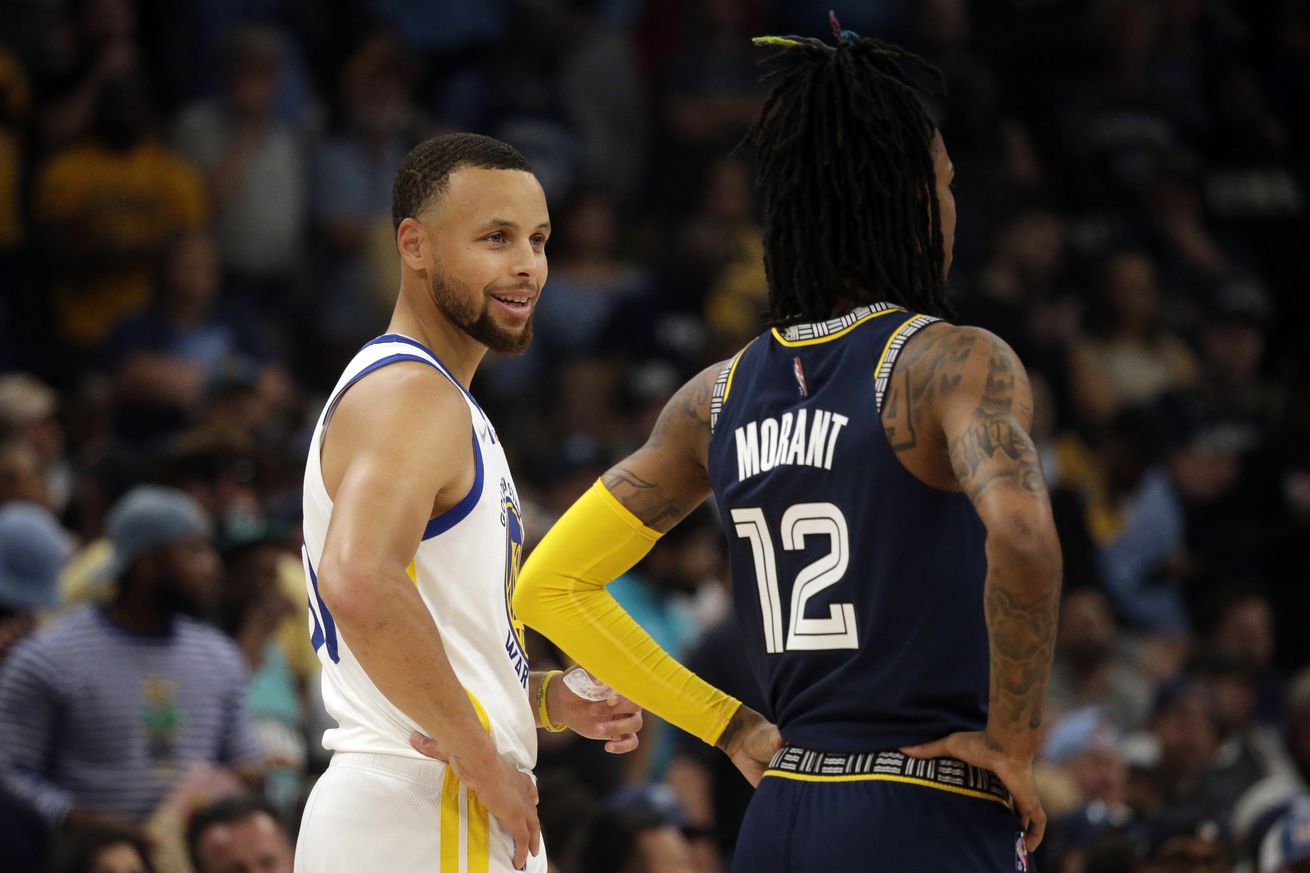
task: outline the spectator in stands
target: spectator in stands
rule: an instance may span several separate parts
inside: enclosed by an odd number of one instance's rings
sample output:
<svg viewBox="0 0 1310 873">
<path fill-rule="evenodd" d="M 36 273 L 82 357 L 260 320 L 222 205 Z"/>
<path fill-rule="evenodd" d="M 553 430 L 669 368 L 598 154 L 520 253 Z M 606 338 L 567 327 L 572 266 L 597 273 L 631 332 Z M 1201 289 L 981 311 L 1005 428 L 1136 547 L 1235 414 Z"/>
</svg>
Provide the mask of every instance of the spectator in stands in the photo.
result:
<svg viewBox="0 0 1310 873">
<path fill-rule="evenodd" d="M 317 329 L 333 342 L 349 342 L 349 354 L 385 322 L 400 279 L 394 256 L 394 234 L 391 219 L 392 182 L 421 122 L 412 95 L 413 66 L 398 44 L 379 35 L 371 39 L 347 61 L 341 74 L 339 108 L 342 124 L 319 145 L 313 163 L 311 206 L 319 243 L 316 262 Z"/>
<path fill-rule="evenodd" d="M 1093 335 L 1076 346 L 1071 362 L 1073 384 L 1081 418 L 1091 424 L 1102 424 L 1127 407 L 1151 403 L 1168 390 L 1188 387 L 1196 381 L 1197 367 L 1191 351 L 1168 327 L 1162 311 L 1155 267 L 1144 253 L 1122 250 L 1110 256 L 1103 267 Z"/>
<path fill-rule="evenodd" d="M 204 172 L 214 207 L 214 221 L 223 267 L 229 278 L 231 293 L 256 312 L 285 312 L 296 271 L 300 267 L 305 234 L 307 175 L 304 168 L 304 145 L 298 132 L 275 115 L 284 51 L 279 33 L 253 25 L 233 33 L 223 55 L 223 94 L 219 101 L 203 101 L 183 110 L 175 129 L 175 147 Z"/>
<path fill-rule="evenodd" d="M 1119 730 L 1135 730 L 1144 723 L 1150 710 L 1152 689 L 1122 648 L 1113 614 L 1103 592 L 1094 588 L 1083 588 L 1066 593 L 1062 598 L 1055 656 L 1047 693 L 1047 707 L 1057 714 L 1094 706 Z"/>
<path fill-rule="evenodd" d="M 301 798 L 308 751 L 301 702 L 305 689 L 299 682 L 284 647 L 281 632 L 287 619 L 294 614 L 303 627 L 303 614 L 297 608 L 304 596 L 289 597 L 281 582 L 281 569 L 289 551 L 287 532 L 260 520 L 236 519 L 229 523 L 218 544 L 223 563 L 223 582 L 219 605 L 220 626 L 236 642 L 250 669 L 249 703 L 256 736 L 267 761 L 277 768 L 269 774 L 271 794 L 276 782 L 277 801 L 286 811 L 293 811 Z M 299 641 L 307 650 L 313 651 L 306 638 Z M 300 590 L 305 588 L 302 576 Z"/>
<path fill-rule="evenodd" d="M 139 832 L 133 829 L 107 823 L 93 823 L 69 831 L 60 841 L 52 856 L 47 873 L 155 873 L 148 844 Z"/>
<path fill-rule="evenodd" d="M 200 415 L 208 389 L 233 368 L 251 368 L 266 391 L 281 393 L 282 378 L 273 362 L 269 342 L 252 317 L 220 308 L 222 273 L 215 239 L 205 231 L 192 231 L 171 239 L 161 259 L 161 276 L 152 307 L 123 319 L 112 333 L 106 351 L 106 364 L 114 382 L 116 431 L 120 437 L 138 446 L 153 446 L 183 429 Z"/>
<path fill-rule="evenodd" d="M 72 485 L 73 472 L 65 453 L 65 432 L 58 416 L 60 399 L 52 388 L 27 373 L 13 373 L 0 376 L 0 439 L 13 438 L 25 443 L 35 451 L 42 496 L 30 498 L 49 505 L 58 513 L 67 503 Z"/>
<path fill-rule="evenodd" d="M 158 144 L 150 134 L 151 112 L 143 81 L 133 75 L 120 75 L 107 82 L 101 90 L 91 139 L 54 155 L 36 180 L 33 211 L 45 252 L 44 271 L 52 288 L 58 338 L 76 350 L 88 351 L 100 346 L 119 318 L 148 304 L 155 284 L 156 264 L 165 244 L 175 233 L 201 227 L 209 217 L 209 202 L 201 177 L 182 157 Z M 65 362 L 71 366 L 86 359 Z"/>
<path fill-rule="evenodd" d="M 44 146 L 55 149 L 74 143 L 94 126 L 98 103 L 115 78 L 128 74 L 141 74 L 140 51 L 137 42 L 138 15 L 135 0 L 88 0 L 65 6 L 66 18 L 51 29 L 63 37 L 63 43 L 50 39 L 50 33 L 44 34 L 46 54 L 38 65 L 37 95 L 39 103 L 39 126 Z"/>
<path fill-rule="evenodd" d="M 1099 468 L 1091 481 L 1085 483 L 1089 509 L 1088 518 L 1093 537 L 1098 545 L 1101 574 L 1115 611 L 1132 627 L 1176 635 L 1187 633 L 1191 622 L 1183 597 L 1180 578 L 1188 571 L 1186 520 L 1180 496 L 1165 463 L 1165 448 L 1157 419 L 1148 409 L 1132 408 L 1119 412 L 1104 430 L 1098 450 Z M 1164 676 L 1170 676 L 1175 670 L 1164 670 Z"/>
<path fill-rule="evenodd" d="M 580 855 L 579 873 L 695 873 L 696 869 L 687 839 L 679 828 L 675 813 L 668 805 L 648 801 L 635 796 L 630 802 L 614 805 L 594 819 Z"/>
<path fill-rule="evenodd" d="M 749 167 L 738 158 L 729 157 L 713 162 L 705 171 L 700 204 L 678 229 L 675 267 L 677 272 L 668 281 L 689 283 L 677 293 L 696 295 L 704 300 L 704 322 L 716 341 L 716 348 L 732 353 L 757 332 L 765 304 L 762 231 L 754 216 L 756 206 Z"/>
<path fill-rule="evenodd" d="M 15 501 L 24 501 L 48 506 L 48 490 L 41 474 L 40 460 L 35 450 L 29 443 L 17 438 L 0 439 L 0 505 Z"/>
<path fill-rule="evenodd" d="M 1053 818 L 1038 861 L 1044 869 L 1074 870 L 1093 842 L 1107 832 L 1122 828 L 1134 819 L 1134 812 L 1126 803 L 1127 768 L 1120 746 L 1121 733 L 1098 707 L 1088 707 L 1070 713 L 1051 723 L 1043 743 L 1041 759 L 1054 769 L 1054 777 L 1047 775 L 1047 785 L 1052 777 L 1063 779 L 1073 791 L 1074 808 Z"/>
<path fill-rule="evenodd" d="M 1276 519 L 1284 510 L 1280 471 L 1287 467 L 1293 447 L 1306 437 L 1297 433 L 1296 417 L 1285 395 L 1263 373 L 1271 312 L 1265 292 L 1248 280 L 1225 284 L 1205 302 L 1200 326 L 1201 378 L 1192 389 L 1170 393 L 1161 400 L 1161 411 L 1177 447 L 1171 466 L 1188 504 L 1190 539 L 1203 550 L 1202 555 L 1212 572 L 1249 572 L 1249 554 L 1265 550 L 1280 533 Z"/>
<path fill-rule="evenodd" d="M 266 802 L 255 796 L 245 795 L 226 799 L 205 807 L 194 813 L 187 826 L 186 839 L 189 856 L 195 873 L 291 873 L 293 865 L 293 847 L 274 810 Z"/>
<path fill-rule="evenodd" d="M 72 554 L 72 540 L 48 510 L 38 504 L 17 501 L 0 505 L 0 665 L 4 662 L 11 649 L 36 629 L 38 613 L 52 609 L 59 604 L 58 573 Z"/>
<path fill-rule="evenodd" d="M 1219 818 L 1169 810 L 1159 818 L 1146 822 L 1138 831 L 1141 841 L 1142 861 L 1136 869 L 1141 873 L 1174 873 L 1178 871 L 1203 871 L 1207 873 L 1228 873 L 1233 869 L 1234 855 L 1232 844 L 1224 826 Z"/>
<path fill-rule="evenodd" d="M 635 335 L 649 341 L 650 323 L 643 317 L 649 313 L 649 275 L 639 266 L 626 259 L 621 251 L 621 224 L 611 197 L 601 190 L 581 190 L 560 209 L 557 234 L 551 238 L 550 293 L 543 295 L 534 312 L 535 333 L 532 347 L 522 357 L 493 361 L 487 377 L 492 391 L 507 396 L 521 395 L 532 386 L 542 386 L 559 364 L 581 357 L 605 357 L 633 350 L 626 342 Z M 629 325 L 634 318 L 641 323 Z"/>
<path fill-rule="evenodd" d="M 29 637 L 10 654 L 0 676 L 0 778 L 35 807 L 50 824 L 71 824 L 108 813 L 130 822 L 144 822 L 191 765 L 205 763 L 234 767 L 256 775 L 260 754 L 252 733 L 246 701 L 246 668 L 233 642 L 190 616 L 211 610 L 218 570 L 206 516 L 195 502 L 169 489 L 143 485 L 126 494 L 110 512 L 107 528 L 114 555 L 109 569 L 118 586 L 109 604 L 85 606 Z"/>
<path fill-rule="evenodd" d="M 1204 685 L 1187 678 L 1181 678 L 1165 685 L 1158 694 L 1147 735 L 1129 742 L 1126 752 L 1130 767 L 1127 801 L 1142 817 L 1149 818 L 1165 813 L 1219 816 L 1232 799 L 1220 796 L 1210 777 L 1219 746 L 1219 735 L 1213 698 Z"/>
<path fill-rule="evenodd" d="M 1256 716 L 1259 700 L 1261 674 L 1243 662 L 1215 653 L 1205 653 L 1189 669 L 1206 688 L 1214 704 L 1215 722 L 1220 742 L 1209 779 L 1213 783 L 1215 792 L 1231 801 L 1239 797 L 1255 784 L 1273 773 L 1285 770 L 1288 764 L 1278 731 L 1258 722 Z"/>
</svg>

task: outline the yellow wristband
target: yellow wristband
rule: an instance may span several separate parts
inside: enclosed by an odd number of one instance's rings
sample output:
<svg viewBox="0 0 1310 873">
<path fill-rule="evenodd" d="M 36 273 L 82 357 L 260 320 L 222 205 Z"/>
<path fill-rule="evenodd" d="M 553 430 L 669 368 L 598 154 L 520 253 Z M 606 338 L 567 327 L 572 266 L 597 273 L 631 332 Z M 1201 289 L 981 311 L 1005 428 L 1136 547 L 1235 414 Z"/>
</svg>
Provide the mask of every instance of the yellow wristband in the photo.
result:
<svg viewBox="0 0 1310 873">
<path fill-rule="evenodd" d="M 549 732 L 554 733 L 564 732 L 567 728 L 567 724 L 558 724 L 552 721 L 548 712 L 547 701 L 547 690 L 551 681 L 562 674 L 562 670 L 551 670 L 544 675 L 538 687 L 537 696 L 537 706 L 538 714 L 542 727 Z"/>
</svg>

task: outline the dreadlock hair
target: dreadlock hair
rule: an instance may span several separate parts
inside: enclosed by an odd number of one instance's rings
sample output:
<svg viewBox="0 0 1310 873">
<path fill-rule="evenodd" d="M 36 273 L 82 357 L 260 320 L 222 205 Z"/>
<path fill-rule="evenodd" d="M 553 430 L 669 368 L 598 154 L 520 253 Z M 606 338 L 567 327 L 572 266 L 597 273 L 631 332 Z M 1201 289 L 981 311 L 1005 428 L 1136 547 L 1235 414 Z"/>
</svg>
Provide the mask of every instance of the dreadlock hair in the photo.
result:
<svg viewBox="0 0 1310 873">
<path fill-rule="evenodd" d="M 430 138 L 413 148 L 402 161 L 393 183 L 392 206 L 393 231 L 406 218 L 416 216 L 446 189 L 451 172 L 463 166 L 485 169 L 502 169 L 532 172 L 530 165 L 520 152 L 508 144 L 486 136 L 470 133 L 453 133 Z"/>
<path fill-rule="evenodd" d="M 916 64 L 932 76 L 939 90 L 945 90 L 941 73 L 919 57 L 891 44 L 843 31 L 832 20 L 840 41 L 835 48 L 815 38 L 761 37 L 755 44 L 783 47 L 764 62 L 775 67 L 762 80 L 776 83 L 742 144 L 755 146 L 758 184 L 765 212 L 764 244 L 769 306 L 764 320 L 773 326 L 831 318 L 836 302 L 845 295 L 861 302 L 889 301 L 917 312 L 941 316 L 951 313 L 945 297 L 944 254 L 932 150 L 936 128 L 919 101 L 918 90 L 899 69 L 902 61 Z"/>
</svg>

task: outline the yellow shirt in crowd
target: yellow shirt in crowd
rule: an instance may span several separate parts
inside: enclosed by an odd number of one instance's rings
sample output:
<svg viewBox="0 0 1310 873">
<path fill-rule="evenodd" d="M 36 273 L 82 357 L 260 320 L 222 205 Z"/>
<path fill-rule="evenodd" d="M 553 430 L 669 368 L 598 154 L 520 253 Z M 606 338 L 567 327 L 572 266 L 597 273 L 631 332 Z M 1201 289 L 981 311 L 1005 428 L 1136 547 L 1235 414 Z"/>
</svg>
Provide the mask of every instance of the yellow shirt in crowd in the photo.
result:
<svg viewBox="0 0 1310 873">
<path fill-rule="evenodd" d="M 76 146 L 59 153 L 42 172 L 35 188 L 33 220 L 64 236 L 61 247 L 89 254 L 158 252 L 171 235 L 205 226 L 209 218 L 209 201 L 202 178 L 193 167 L 176 154 L 155 143 L 144 142 L 123 153 L 95 144 Z M 152 257 L 127 256 L 119 266 L 101 265 L 90 271 L 70 270 L 55 281 L 54 298 L 59 333 L 66 341 L 90 347 L 103 340 L 121 316 L 145 305 L 150 299 L 157 267 Z"/>
</svg>

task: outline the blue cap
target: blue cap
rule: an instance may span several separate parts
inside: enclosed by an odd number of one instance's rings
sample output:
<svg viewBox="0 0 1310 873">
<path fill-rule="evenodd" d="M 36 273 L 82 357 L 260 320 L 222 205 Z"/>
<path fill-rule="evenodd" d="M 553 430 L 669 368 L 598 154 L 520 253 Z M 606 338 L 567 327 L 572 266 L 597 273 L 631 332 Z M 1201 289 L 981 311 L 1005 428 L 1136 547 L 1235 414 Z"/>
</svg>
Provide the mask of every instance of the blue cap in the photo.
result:
<svg viewBox="0 0 1310 873">
<path fill-rule="evenodd" d="M 1259 868 L 1261 873 L 1274 873 L 1310 857 L 1310 797 L 1302 797 L 1290 809 L 1274 826 L 1262 848 Z"/>
<path fill-rule="evenodd" d="M 112 558 L 98 576 L 118 580 L 139 556 L 191 537 L 211 535 L 209 517 L 199 503 L 179 490 L 165 487 L 146 485 L 133 488 L 112 507 L 107 518 L 106 534 L 112 548 Z"/>
<path fill-rule="evenodd" d="M 1041 757 L 1054 764 L 1062 764 L 1093 748 L 1114 748 L 1120 739 L 1117 729 L 1107 720 L 1099 707 L 1089 706 L 1069 712 L 1051 726 L 1042 745 Z"/>
<path fill-rule="evenodd" d="M 58 574 L 72 553 L 72 539 L 48 510 L 38 504 L 27 502 L 12 502 L 0 508 L 0 605 L 13 610 L 26 611 L 52 608 L 58 604 Z"/>
</svg>

